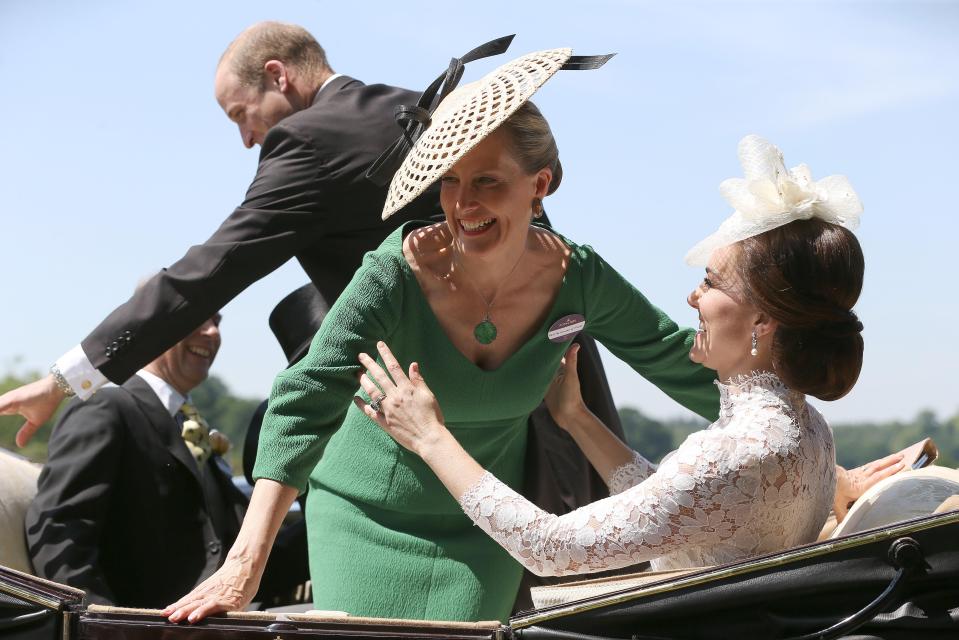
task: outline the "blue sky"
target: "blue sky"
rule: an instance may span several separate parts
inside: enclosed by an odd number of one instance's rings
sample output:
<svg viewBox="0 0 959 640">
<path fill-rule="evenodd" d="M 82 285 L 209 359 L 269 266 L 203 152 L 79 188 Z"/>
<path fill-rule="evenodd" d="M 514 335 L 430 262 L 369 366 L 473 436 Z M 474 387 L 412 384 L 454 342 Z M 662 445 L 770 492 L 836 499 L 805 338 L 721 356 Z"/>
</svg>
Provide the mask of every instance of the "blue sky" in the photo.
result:
<svg viewBox="0 0 959 640">
<path fill-rule="evenodd" d="M 201 243 L 240 201 L 256 167 L 257 151 L 247 151 L 212 97 L 213 72 L 220 53 L 239 30 L 260 19 L 300 22 L 318 36 L 336 70 L 363 80 L 422 89 L 451 58 L 492 37 L 516 32 L 512 54 L 569 45 L 582 54 L 619 52 L 601 72 L 559 74 L 536 97 L 556 133 L 565 170 L 563 187 L 546 202 L 552 220 L 565 235 L 593 247 L 681 325 L 696 322 L 684 299 L 701 274 L 681 261 L 687 249 L 711 231 L 730 213 L 717 188 L 722 179 L 741 175 L 735 152 L 740 137 L 756 132 L 780 146 L 790 167 L 805 161 L 817 179 L 836 172 L 848 175 L 866 206 L 859 232 L 867 263 L 865 289 L 857 309 L 865 325 L 866 356 L 860 383 L 846 399 L 819 406 L 831 421 L 908 418 L 924 407 L 949 416 L 959 411 L 956 273 L 954 258 L 959 235 L 954 154 L 959 142 L 959 2 L 707 2 L 447 3 L 234 1 L 138 3 L 101 0 L 4 0 L 0 5 L 0 120 L 6 128 L 0 166 L 0 207 L 4 244 L 0 255 L 5 313 L 0 314 L 0 366 L 22 370 L 45 368 L 128 296 L 138 279 L 178 259 L 190 244 Z M 275 302 L 307 279 L 294 262 L 253 286 L 224 309 L 224 344 L 214 370 L 242 395 L 263 397 L 284 360 L 265 323 Z M 683 411 L 612 357 L 606 358 L 615 398 L 657 416 L 683 415 Z M 468 67 L 467 82 L 506 58 Z"/>
</svg>

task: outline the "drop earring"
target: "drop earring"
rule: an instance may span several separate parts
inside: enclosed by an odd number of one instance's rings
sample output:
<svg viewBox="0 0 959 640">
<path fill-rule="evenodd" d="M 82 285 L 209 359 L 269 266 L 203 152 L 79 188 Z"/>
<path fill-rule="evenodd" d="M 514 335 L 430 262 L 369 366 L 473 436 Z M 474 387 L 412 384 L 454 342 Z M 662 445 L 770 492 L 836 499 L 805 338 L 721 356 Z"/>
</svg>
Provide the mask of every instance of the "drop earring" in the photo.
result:
<svg viewBox="0 0 959 640">
<path fill-rule="evenodd" d="M 533 218 L 536 219 L 541 218 L 543 214 L 543 210 L 542 199 L 537 197 L 532 199 L 532 206 Z"/>
<path fill-rule="evenodd" d="M 751 339 L 751 347 L 750 354 L 754 357 L 758 356 L 758 340 L 757 335 L 755 330 L 753 329 Z"/>
</svg>

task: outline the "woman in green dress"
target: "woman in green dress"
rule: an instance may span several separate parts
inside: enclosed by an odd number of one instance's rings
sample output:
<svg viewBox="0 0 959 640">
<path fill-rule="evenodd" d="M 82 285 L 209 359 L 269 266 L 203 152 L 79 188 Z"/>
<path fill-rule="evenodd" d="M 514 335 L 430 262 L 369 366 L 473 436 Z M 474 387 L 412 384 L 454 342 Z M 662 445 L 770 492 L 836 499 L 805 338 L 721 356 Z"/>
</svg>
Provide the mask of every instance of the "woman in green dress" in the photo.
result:
<svg viewBox="0 0 959 640">
<path fill-rule="evenodd" d="M 708 419 L 715 419 L 719 402 L 712 373 L 687 359 L 695 332 L 679 328 L 587 246 L 578 245 L 534 223 L 542 211 L 542 199 L 557 190 L 562 172 L 555 143 L 545 119 L 527 99 L 556 71 L 583 62 L 563 48 L 527 55 L 448 95 L 410 154 L 421 158 L 426 177 L 396 174 L 383 215 L 392 214 L 439 177 L 445 223 L 402 226 L 366 258 L 350 285 L 330 311 L 304 360 L 277 376 L 264 422 L 254 476 L 258 478 L 244 525 L 221 570 L 164 612 L 172 621 L 195 620 L 219 611 L 240 609 L 251 600 L 281 519 L 296 495 L 309 487 L 307 518 L 315 608 L 366 616 L 450 620 L 506 619 L 513 605 L 522 568 L 470 521 L 426 465 L 380 430 L 361 408 L 372 399 L 358 388 L 359 353 L 375 353 L 377 340 L 387 342 L 401 361 L 418 360 L 442 406 L 448 427 L 473 457 L 511 487 L 521 488 L 528 414 L 540 403 L 572 337 L 582 329 L 680 403 Z"/>
</svg>

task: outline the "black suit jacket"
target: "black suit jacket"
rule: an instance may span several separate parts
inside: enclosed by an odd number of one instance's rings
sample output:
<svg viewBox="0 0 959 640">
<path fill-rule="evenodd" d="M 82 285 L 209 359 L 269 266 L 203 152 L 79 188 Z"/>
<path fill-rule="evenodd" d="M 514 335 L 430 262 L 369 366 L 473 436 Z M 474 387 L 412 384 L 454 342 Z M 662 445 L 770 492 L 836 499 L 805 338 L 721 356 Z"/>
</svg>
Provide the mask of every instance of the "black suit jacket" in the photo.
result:
<svg viewBox="0 0 959 640">
<path fill-rule="evenodd" d="M 89 602 L 157 608 L 175 601 L 217 568 L 236 535 L 246 502 L 215 455 L 206 464 L 207 479 L 202 483 L 197 465 L 183 442 L 178 425 L 148 385 L 136 375 L 121 387 L 103 389 L 86 402 L 71 401 L 55 427 L 49 441 L 48 460 L 38 480 L 38 492 L 26 516 L 26 535 L 36 575 L 85 590 Z M 219 502 L 210 504 L 212 494 Z M 214 527 L 214 510 L 219 517 Z"/>
<path fill-rule="evenodd" d="M 329 305 L 336 300 L 359 266 L 364 253 L 377 247 L 392 230 L 410 218 L 427 219 L 440 213 L 437 191 L 432 189 L 384 223 L 380 217 L 387 190 L 365 179 L 365 172 L 381 152 L 402 132 L 392 116 L 395 105 L 416 103 L 418 93 L 384 85 L 366 85 L 344 75 L 331 81 L 316 97 L 311 106 L 288 117 L 270 129 L 262 145 L 257 172 L 243 202 L 205 243 L 191 247 L 181 259 L 154 277 L 127 302 L 110 314 L 81 344 L 86 355 L 107 378 L 119 384 L 199 326 L 249 285 L 270 273 L 295 256 Z"/>
</svg>

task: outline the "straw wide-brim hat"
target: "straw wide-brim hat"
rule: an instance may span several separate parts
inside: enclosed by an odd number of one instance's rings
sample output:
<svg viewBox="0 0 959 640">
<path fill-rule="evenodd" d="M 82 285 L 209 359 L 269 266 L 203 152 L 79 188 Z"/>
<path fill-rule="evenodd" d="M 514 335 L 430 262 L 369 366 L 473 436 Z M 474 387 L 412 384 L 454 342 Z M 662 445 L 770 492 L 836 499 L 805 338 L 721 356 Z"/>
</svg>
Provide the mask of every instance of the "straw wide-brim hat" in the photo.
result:
<svg viewBox="0 0 959 640">
<path fill-rule="evenodd" d="M 384 220 L 421 194 L 463 156 L 496 129 L 525 103 L 543 84 L 566 64 L 572 55 L 572 48 L 561 48 L 530 53 L 502 65 L 478 81 L 461 86 L 450 93 L 438 106 L 432 115 L 430 125 L 418 139 L 391 181 L 382 215 Z"/>
</svg>

